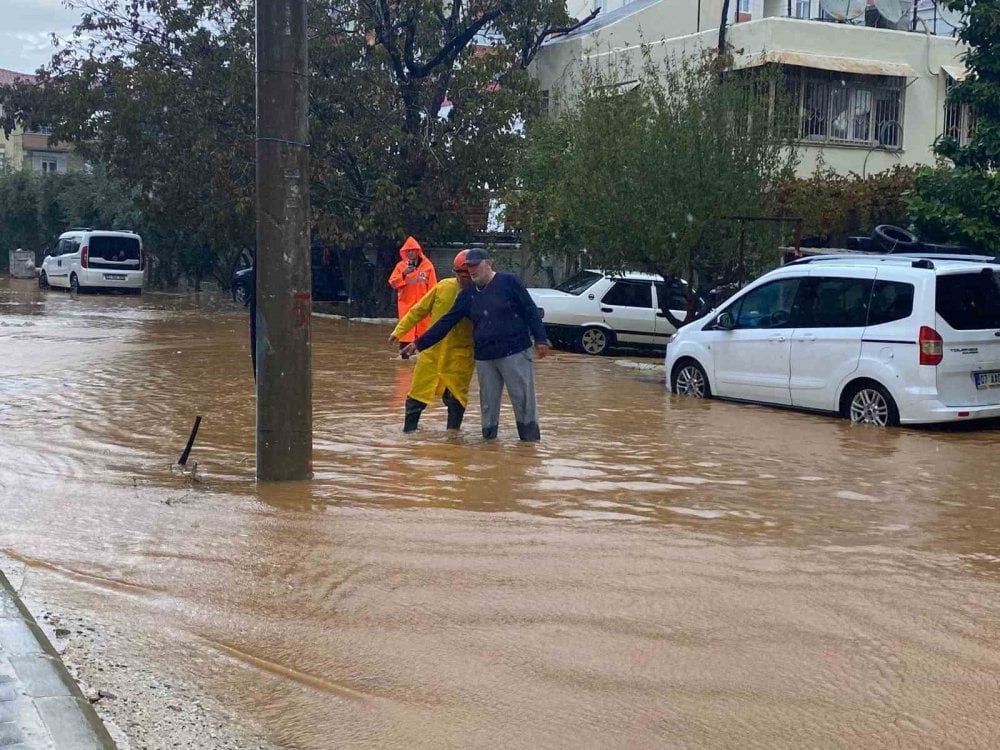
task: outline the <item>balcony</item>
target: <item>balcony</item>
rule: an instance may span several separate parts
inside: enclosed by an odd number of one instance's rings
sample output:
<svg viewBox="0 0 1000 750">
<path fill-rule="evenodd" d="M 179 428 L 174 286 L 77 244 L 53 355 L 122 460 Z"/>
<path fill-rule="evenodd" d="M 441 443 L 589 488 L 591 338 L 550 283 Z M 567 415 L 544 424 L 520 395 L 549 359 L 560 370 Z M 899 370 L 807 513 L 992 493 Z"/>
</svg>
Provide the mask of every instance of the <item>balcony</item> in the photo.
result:
<svg viewBox="0 0 1000 750">
<path fill-rule="evenodd" d="M 25 133 L 21 135 L 22 141 L 22 146 L 25 151 L 43 151 L 63 153 L 69 152 L 72 147 L 68 144 L 63 143 L 56 145 L 50 144 L 48 135 L 37 133 Z"/>
</svg>

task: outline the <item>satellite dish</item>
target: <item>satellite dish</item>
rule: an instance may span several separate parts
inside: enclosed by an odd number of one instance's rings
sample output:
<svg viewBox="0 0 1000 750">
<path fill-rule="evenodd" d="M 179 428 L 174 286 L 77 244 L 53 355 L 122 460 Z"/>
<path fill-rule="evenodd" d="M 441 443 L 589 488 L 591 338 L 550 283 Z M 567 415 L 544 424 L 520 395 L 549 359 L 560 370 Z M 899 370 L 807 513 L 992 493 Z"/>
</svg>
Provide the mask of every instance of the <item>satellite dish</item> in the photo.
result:
<svg viewBox="0 0 1000 750">
<path fill-rule="evenodd" d="M 951 9 L 945 6 L 941 2 L 937 2 L 937 15 L 939 19 L 949 26 L 955 29 L 959 29 L 965 24 L 962 13 Z"/>
<path fill-rule="evenodd" d="M 819 4 L 825 13 L 834 19 L 840 21 L 851 21 L 859 17 L 864 13 L 866 5 L 866 0 L 819 0 Z"/>
<path fill-rule="evenodd" d="M 907 17 L 912 9 L 912 3 L 905 0 L 874 0 L 874 4 L 879 13 L 889 24 L 894 25 L 898 24 L 904 17 Z"/>
</svg>

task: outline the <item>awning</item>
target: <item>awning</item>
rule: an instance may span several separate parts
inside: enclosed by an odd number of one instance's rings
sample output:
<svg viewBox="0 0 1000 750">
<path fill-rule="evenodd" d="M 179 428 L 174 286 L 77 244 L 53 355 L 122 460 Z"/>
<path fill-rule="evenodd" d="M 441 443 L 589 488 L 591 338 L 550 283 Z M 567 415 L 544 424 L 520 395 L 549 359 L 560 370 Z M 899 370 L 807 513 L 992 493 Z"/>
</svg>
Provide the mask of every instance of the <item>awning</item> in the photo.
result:
<svg viewBox="0 0 1000 750">
<path fill-rule="evenodd" d="M 840 72 L 861 74 L 913 78 L 920 77 L 910 65 L 904 63 L 880 61 L 868 59 L 821 55 L 802 52 L 782 50 L 770 50 L 757 54 L 740 56 L 735 59 L 733 67 L 739 69 L 759 66 L 770 63 L 796 66 Z"/>
<path fill-rule="evenodd" d="M 956 81 L 964 81 L 968 72 L 964 66 L 954 66 L 942 65 L 941 69 L 947 76 Z"/>
</svg>

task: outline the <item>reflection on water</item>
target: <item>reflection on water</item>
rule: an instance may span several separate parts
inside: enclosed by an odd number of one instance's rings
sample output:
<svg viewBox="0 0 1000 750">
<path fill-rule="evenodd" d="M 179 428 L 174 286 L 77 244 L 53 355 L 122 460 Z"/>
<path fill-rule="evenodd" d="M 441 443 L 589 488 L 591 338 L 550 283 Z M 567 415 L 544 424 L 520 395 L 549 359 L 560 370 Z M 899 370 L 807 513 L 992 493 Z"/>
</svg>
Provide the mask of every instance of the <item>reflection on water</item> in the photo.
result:
<svg viewBox="0 0 1000 750">
<path fill-rule="evenodd" d="M 447 434 L 441 406 L 430 407 L 415 435 L 401 434 L 402 405 L 414 363 L 395 358 L 384 327 L 314 318 L 314 481 L 257 487 L 253 481 L 254 395 L 244 314 L 220 295 L 74 296 L 4 281 L 0 289 L 0 548 L 60 581 L 72 605 L 112 611 L 143 645 L 167 627 L 185 646 L 164 651 L 164 670 L 176 659 L 277 744 L 296 747 L 743 747 L 995 746 L 998 736 L 1000 529 L 996 430 L 874 430 L 823 417 L 757 407 L 670 398 L 656 370 L 623 367 L 613 359 L 556 354 L 537 366 L 544 441 L 520 445 L 508 410 L 498 443 L 480 442 L 477 408 L 471 408 L 462 434 Z M 204 418 L 192 456 L 200 482 L 171 469 L 197 414 Z"/>
</svg>

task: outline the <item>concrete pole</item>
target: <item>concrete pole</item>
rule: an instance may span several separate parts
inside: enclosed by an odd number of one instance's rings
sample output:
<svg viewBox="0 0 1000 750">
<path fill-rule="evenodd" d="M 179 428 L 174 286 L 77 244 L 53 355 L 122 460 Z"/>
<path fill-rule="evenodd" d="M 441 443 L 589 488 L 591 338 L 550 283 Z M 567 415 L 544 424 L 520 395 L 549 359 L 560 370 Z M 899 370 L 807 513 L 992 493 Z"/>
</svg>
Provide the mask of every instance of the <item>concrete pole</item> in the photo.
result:
<svg viewBox="0 0 1000 750">
<path fill-rule="evenodd" d="M 257 173 L 256 334 L 257 363 L 256 472 L 258 481 L 309 479 L 312 474 L 311 278 L 309 222 L 308 121 L 308 81 L 306 19 L 306 0 L 256 0 Z"/>
</svg>

